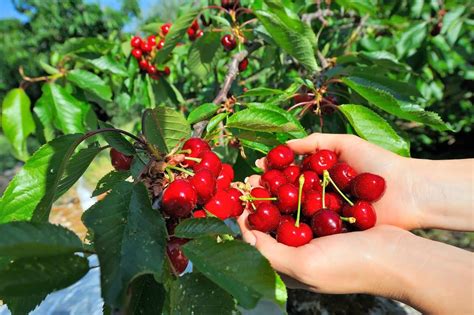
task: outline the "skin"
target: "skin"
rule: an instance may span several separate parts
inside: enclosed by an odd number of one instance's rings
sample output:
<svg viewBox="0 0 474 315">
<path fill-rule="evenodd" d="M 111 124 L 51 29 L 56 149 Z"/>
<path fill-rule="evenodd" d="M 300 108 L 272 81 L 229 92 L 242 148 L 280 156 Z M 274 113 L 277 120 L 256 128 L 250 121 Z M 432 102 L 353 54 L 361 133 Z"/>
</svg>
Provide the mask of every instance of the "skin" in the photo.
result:
<svg viewBox="0 0 474 315">
<path fill-rule="evenodd" d="M 287 143 L 296 154 L 311 153 L 318 149 L 329 149 L 335 151 L 340 160 L 347 162 L 359 172 L 370 172 L 383 176 L 387 185 L 386 193 L 374 206 L 377 211 L 378 219 L 376 227 L 365 231 L 334 235 L 315 239 L 305 246 L 294 248 L 278 243 L 269 235 L 256 231 L 251 231 L 246 223 L 247 211 L 239 218 L 244 240 L 257 248 L 280 274 L 288 286 L 300 288 L 322 293 L 366 293 L 400 300 L 425 313 L 438 314 L 474 314 L 474 254 L 442 243 L 421 238 L 407 231 L 416 228 L 435 228 L 470 231 L 474 230 L 474 199 L 473 195 L 474 159 L 443 161 L 422 160 L 403 158 L 354 136 L 348 135 L 314 134 L 302 139 Z M 248 179 L 251 185 L 258 186 L 259 179 L 256 175 Z M 264 166 L 266 161 L 262 160 L 256 164 Z"/>
</svg>

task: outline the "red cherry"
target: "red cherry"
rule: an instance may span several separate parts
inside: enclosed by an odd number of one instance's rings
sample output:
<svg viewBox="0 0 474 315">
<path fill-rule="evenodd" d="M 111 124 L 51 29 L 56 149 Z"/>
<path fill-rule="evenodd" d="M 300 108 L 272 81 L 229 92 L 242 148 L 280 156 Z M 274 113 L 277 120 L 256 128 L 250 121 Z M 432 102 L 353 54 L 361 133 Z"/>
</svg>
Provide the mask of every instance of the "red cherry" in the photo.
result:
<svg viewBox="0 0 474 315">
<path fill-rule="evenodd" d="M 224 163 L 222 165 L 221 175 L 222 174 L 230 178 L 231 180 L 231 182 L 234 178 L 234 172 L 233 168 L 230 164 Z"/>
<path fill-rule="evenodd" d="M 314 100 L 314 96 L 310 96 L 309 94 L 305 93 L 301 94 L 297 94 L 293 96 L 293 100 L 294 104 L 296 104 L 304 102 L 308 102 Z"/>
<path fill-rule="evenodd" d="M 136 59 L 140 59 L 141 58 L 143 54 L 141 49 L 135 48 L 137 49 L 133 49 L 131 52 L 132 56 L 136 58 Z"/>
<path fill-rule="evenodd" d="M 377 219 L 375 210 L 371 204 L 371 203 L 364 201 L 358 201 L 352 206 L 346 205 L 343 209 L 343 215 L 347 217 L 354 217 L 356 220 L 354 224 L 358 229 L 363 230 L 369 229 L 375 225 Z"/>
<path fill-rule="evenodd" d="M 206 151 L 210 151 L 211 149 L 208 143 L 205 141 L 199 138 L 189 138 L 183 145 L 182 150 L 191 150 L 191 153 L 185 155 L 187 156 L 196 158 L 201 152 Z M 186 164 L 191 167 L 195 165 L 197 163 L 194 161 L 186 160 Z"/>
<path fill-rule="evenodd" d="M 146 59 L 142 59 L 142 61 L 141 59 L 139 63 L 139 67 L 142 71 L 143 70 L 147 71 L 149 67 L 149 64 L 147 60 Z"/>
<path fill-rule="evenodd" d="M 165 42 L 162 38 L 157 44 L 156 46 L 158 50 L 162 49 L 164 46 Z"/>
<path fill-rule="evenodd" d="M 286 214 L 294 213 L 297 209 L 298 205 L 298 188 L 292 184 L 288 183 L 280 186 L 276 195 L 277 199 L 277 203 L 276 204 L 281 213 Z"/>
<path fill-rule="evenodd" d="M 308 225 L 304 223 L 300 223 L 298 227 L 290 222 L 284 222 L 278 227 L 277 232 L 276 238 L 278 242 L 289 246 L 298 247 L 304 245 L 308 243 L 312 240 L 313 236 L 311 229 Z"/>
<path fill-rule="evenodd" d="M 288 182 L 285 176 L 281 171 L 273 169 L 266 172 L 261 176 L 260 181 L 262 185 L 263 186 L 267 188 L 272 194 L 276 195 L 280 186 Z"/>
<path fill-rule="evenodd" d="M 331 192 L 327 192 L 325 196 L 325 201 L 327 205 L 327 208 L 334 211 L 338 213 L 340 213 L 343 205 L 343 202 L 340 196 L 336 194 Z"/>
<path fill-rule="evenodd" d="M 201 30 L 197 30 L 196 34 L 195 35 L 196 38 L 199 38 L 203 36 L 204 34 L 205 33 Z"/>
<path fill-rule="evenodd" d="M 189 241 L 186 239 L 171 237 L 167 244 L 167 253 L 175 271 L 179 274 L 184 272 L 189 262 L 188 258 L 186 257 L 180 247 Z"/>
<path fill-rule="evenodd" d="M 266 158 L 267 158 L 268 168 L 282 170 L 289 166 L 294 160 L 294 154 L 292 150 L 286 145 L 279 145 L 269 151 Z"/>
<path fill-rule="evenodd" d="M 235 39 L 232 35 L 228 34 L 225 34 L 221 39 L 221 43 L 226 51 L 230 51 L 236 48 L 237 44 Z"/>
<path fill-rule="evenodd" d="M 234 178 L 234 171 L 231 165 L 224 163 L 222 165 L 222 169 L 218 177 L 217 178 L 217 189 L 225 189 L 229 188 L 230 185 Z"/>
<path fill-rule="evenodd" d="M 195 210 L 193 213 L 193 217 L 196 218 L 206 218 L 207 216 L 206 212 L 203 210 Z"/>
<path fill-rule="evenodd" d="M 183 179 L 177 179 L 169 184 L 169 185 L 165 190 L 162 197 L 162 207 L 165 213 L 172 217 L 184 217 L 188 216 L 195 207 L 197 203 L 197 193 L 194 188 L 192 184 L 188 181 Z"/>
<path fill-rule="evenodd" d="M 302 206 L 302 211 L 303 215 L 307 217 L 311 217 L 313 215 L 319 210 L 322 208 L 322 193 L 318 191 L 312 190 L 309 191 L 305 193 L 305 199 Z"/>
<path fill-rule="evenodd" d="M 152 47 L 154 46 L 149 45 L 148 42 L 142 42 L 141 46 L 140 47 L 143 53 L 148 53 L 152 51 Z"/>
<path fill-rule="evenodd" d="M 132 47 L 136 48 L 140 48 L 143 41 L 142 40 L 139 36 L 134 36 L 133 38 L 132 36 L 131 43 L 130 41 Z"/>
<path fill-rule="evenodd" d="M 210 170 L 204 168 L 195 172 L 195 175 L 191 177 L 190 182 L 194 187 L 196 191 L 198 198 L 198 203 L 203 204 L 207 202 L 216 192 L 216 180 L 214 176 Z"/>
<path fill-rule="evenodd" d="M 157 70 L 155 66 L 150 64 L 147 69 L 147 73 L 151 75 L 157 74 Z"/>
<path fill-rule="evenodd" d="M 311 170 L 310 164 L 311 156 L 311 155 L 306 155 L 308 156 L 305 156 L 302 162 L 302 170 Z"/>
<path fill-rule="evenodd" d="M 283 170 L 283 174 L 285 175 L 289 183 L 296 184 L 300 175 L 301 172 L 299 166 L 295 165 L 291 165 L 289 166 Z"/>
<path fill-rule="evenodd" d="M 311 225 L 313 233 L 318 236 L 324 236 L 341 233 L 342 231 L 342 221 L 339 215 L 335 212 L 331 210 L 327 209 L 321 209 L 314 214 L 311 220 Z"/>
<path fill-rule="evenodd" d="M 191 28 L 197 31 L 198 29 L 199 31 L 199 25 L 197 20 L 194 20 L 191 26 Z"/>
<path fill-rule="evenodd" d="M 337 163 L 337 156 L 333 151 L 327 150 L 321 150 L 311 155 L 309 162 L 310 168 L 314 171 L 320 175 L 322 175 L 324 170 L 328 170 L 329 169 Z"/>
<path fill-rule="evenodd" d="M 351 183 L 351 190 L 353 195 L 359 199 L 372 202 L 380 199 L 384 193 L 386 187 L 384 178 L 380 176 L 374 174 L 368 173 L 361 173 L 354 178 Z"/>
<path fill-rule="evenodd" d="M 271 198 L 271 193 L 266 189 L 262 187 L 254 187 L 250 192 L 250 196 L 256 198 Z M 253 203 L 257 208 L 260 204 L 265 203 L 271 203 L 271 200 L 253 200 L 251 203 Z M 246 206 L 250 209 L 252 209 L 249 202 Z"/>
<path fill-rule="evenodd" d="M 155 35 L 152 35 L 148 36 L 147 40 L 148 44 L 152 47 L 156 46 L 156 37 Z"/>
<path fill-rule="evenodd" d="M 347 191 L 350 187 L 350 183 L 353 178 L 357 175 L 356 171 L 350 166 L 347 163 L 341 162 L 336 164 L 330 169 L 329 168 L 329 173 L 332 179 L 339 188 L 343 191 Z"/>
<path fill-rule="evenodd" d="M 133 158 L 132 156 L 128 156 L 124 154 L 113 148 L 110 151 L 111 162 L 114 168 L 118 171 L 125 171 L 130 169 Z"/>
<path fill-rule="evenodd" d="M 201 161 L 193 166 L 193 170 L 196 171 L 203 168 L 209 169 L 217 179 L 220 173 L 222 168 L 222 164 L 219 158 L 214 152 L 210 151 L 202 151 L 198 156 L 198 158 L 202 160 Z"/>
<path fill-rule="evenodd" d="M 240 72 L 242 72 L 246 70 L 248 66 L 249 62 L 247 58 L 245 58 L 239 63 L 238 68 Z"/>
<path fill-rule="evenodd" d="M 163 71 L 166 76 L 169 76 L 171 72 L 169 67 L 167 66 L 165 66 Z"/>
<path fill-rule="evenodd" d="M 243 212 L 244 211 L 244 207 L 242 202 L 239 198 L 243 195 L 241 191 L 235 188 L 230 188 L 226 190 L 229 194 L 231 198 L 234 202 L 234 207 L 231 215 L 232 217 L 236 217 L 240 216 Z"/>
<path fill-rule="evenodd" d="M 235 205 L 234 201 L 229 193 L 223 190 L 219 190 L 204 206 L 205 210 L 206 210 L 222 220 L 229 218 L 232 214 Z"/>
<path fill-rule="evenodd" d="M 284 224 L 282 223 L 288 222 L 294 225 L 296 222 L 296 220 L 290 215 L 281 215 L 280 221 L 279 225 Z"/>
<path fill-rule="evenodd" d="M 196 39 L 196 31 L 192 28 L 188 28 L 187 30 L 188 38 L 193 41 Z"/>
<path fill-rule="evenodd" d="M 249 225 L 252 229 L 261 231 L 262 232 L 270 232 L 278 228 L 280 221 L 280 213 L 277 208 L 277 207 L 272 204 L 265 203 L 267 204 L 260 204 L 254 213 L 249 214 L 248 219 Z"/>
<path fill-rule="evenodd" d="M 312 171 L 303 171 L 302 175 L 304 176 L 305 180 L 304 184 L 303 185 L 303 190 L 306 191 L 311 190 L 322 191 L 322 188 L 320 182 L 319 177 L 317 173 Z"/>
<path fill-rule="evenodd" d="M 170 29 L 170 27 L 173 25 L 170 23 L 166 23 L 162 25 L 161 28 L 162 35 L 165 36 L 167 35 Z"/>
</svg>

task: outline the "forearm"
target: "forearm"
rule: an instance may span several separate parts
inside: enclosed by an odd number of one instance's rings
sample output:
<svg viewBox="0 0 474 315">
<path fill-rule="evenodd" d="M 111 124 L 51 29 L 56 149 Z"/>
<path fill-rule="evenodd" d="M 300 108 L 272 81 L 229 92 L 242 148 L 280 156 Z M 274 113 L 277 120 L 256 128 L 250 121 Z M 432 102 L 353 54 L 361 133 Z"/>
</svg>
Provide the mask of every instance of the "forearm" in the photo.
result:
<svg viewBox="0 0 474 315">
<path fill-rule="evenodd" d="M 406 165 L 407 171 L 410 175 L 411 179 L 411 187 L 418 209 L 417 219 L 421 227 L 428 228 L 438 228 L 456 230 L 470 231 L 474 230 L 474 159 L 437 161 L 432 160 L 406 159 Z"/>
</svg>

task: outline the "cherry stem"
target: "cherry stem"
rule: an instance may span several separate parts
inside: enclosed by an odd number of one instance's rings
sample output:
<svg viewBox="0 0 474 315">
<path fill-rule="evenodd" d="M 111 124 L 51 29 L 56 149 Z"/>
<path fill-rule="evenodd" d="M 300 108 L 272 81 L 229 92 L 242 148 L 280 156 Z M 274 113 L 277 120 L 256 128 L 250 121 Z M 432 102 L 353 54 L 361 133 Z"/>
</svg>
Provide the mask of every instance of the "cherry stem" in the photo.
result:
<svg viewBox="0 0 474 315">
<path fill-rule="evenodd" d="M 352 217 L 346 217 L 340 216 L 340 219 L 343 221 L 347 222 L 351 224 L 354 224 L 356 222 L 356 218 Z"/>
<path fill-rule="evenodd" d="M 192 150 L 190 149 L 186 149 L 188 150 L 180 150 L 175 153 L 177 154 L 191 154 L 192 152 Z"/>
<path fill-rule="evenodd" d="M 200 158 L 186 157 L 183 159 L 187 160 L 196 161 L 194 162 L 200 163 L 201 161 L 201 159 Z"/>
<path fill-rule="evenodd" d="M 174 176 L 172 172 L 169 168 L 165 168 L 166 173 L 167 172 L 169 179 L 170 182 L 173 182 L 174 180 Z"/>
<path fill-rule="evenodd" d="M 245 195 L 241 196 L 238 198 L 243 201 L 275 201 L 278 199 L 275 197 L 270 197 L 264 198 L 254 197 L 250 195 L 245 196 Z"/>
<path fill-rule="evenodd" d="M 325 208 L 326 208 L 325 199 L 325 193 L 326 187 L 328 183 L 328 179 L 329 173 L 325 170 L 323 173 L 322 191 L 322 207 Z"/>
<path fill-rule="evenodd" d="M 180 171 L 188 175 L 193 176 L 194 174 L 194 173 L 190 171 L 180 167 L 170 165 L 165 168 L 169 169 L 167 168 L 175 170 Z"/>
<path fill-rule="evenodd" d="M 301 211 L 301 207 L 302 193 L 303 187 L 305 180 L 304 175 L 300 175 L 299 180 L 298 199 L 297 217 L 296 219 L 295 226 L 298 227 L 299 227 Z"/>
<path fill-rule="evenodd" d="M 327 178 L 336 190 L 345 200 L 349 205 L 354 206 L 354 204 L 339 188 L 335 183 L 330 176 L 329 172 L 326 169 L 324 172 L 325 179 L 327 176 Z"/>
</svg>

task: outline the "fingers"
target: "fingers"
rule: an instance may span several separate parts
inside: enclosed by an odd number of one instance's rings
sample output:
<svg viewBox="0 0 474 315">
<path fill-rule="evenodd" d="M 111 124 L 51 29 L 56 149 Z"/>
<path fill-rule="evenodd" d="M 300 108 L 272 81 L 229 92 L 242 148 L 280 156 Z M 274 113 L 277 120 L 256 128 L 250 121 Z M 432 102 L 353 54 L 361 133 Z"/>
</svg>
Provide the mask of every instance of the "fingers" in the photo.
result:
<svg viewBox="0 0 474 315">
<path fill-rule="evenodd" d="M 356 145 L 358 141 L 362 141 L 361 139 L 355 136 L 350 135 L 336 134 L 327 134 L 315 133 L 302 139 L 291 140 L 286 144 L 297 154 L 306 154 L 313 153 L 319 149 L 326 149 L 334 151 L 338 155 L 342 154 L 345 149 L 349 149 L 347 147 Z"/>
<path fill-rule="evenodd" d="M 257 187 L 261 186 L 260 183 L 260 176 L 258 175 L 252 175 L 245 181 L 252 187 Z"/>
</svg>

